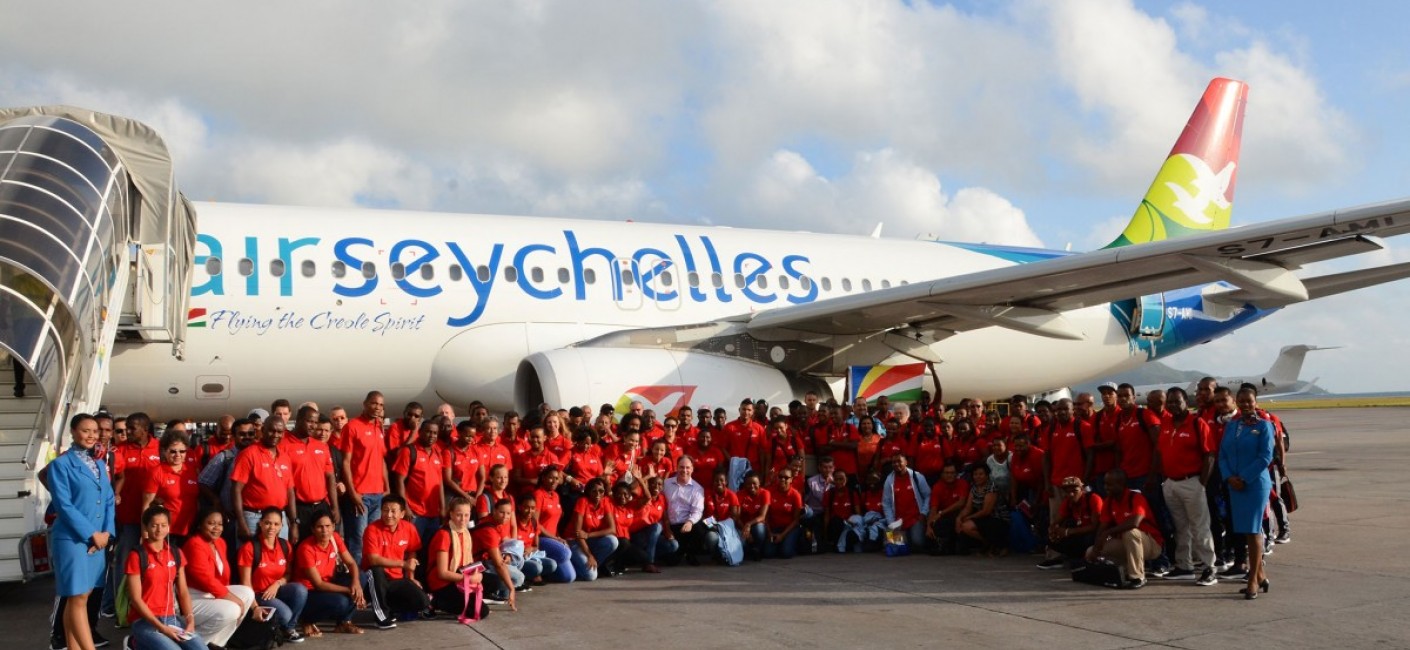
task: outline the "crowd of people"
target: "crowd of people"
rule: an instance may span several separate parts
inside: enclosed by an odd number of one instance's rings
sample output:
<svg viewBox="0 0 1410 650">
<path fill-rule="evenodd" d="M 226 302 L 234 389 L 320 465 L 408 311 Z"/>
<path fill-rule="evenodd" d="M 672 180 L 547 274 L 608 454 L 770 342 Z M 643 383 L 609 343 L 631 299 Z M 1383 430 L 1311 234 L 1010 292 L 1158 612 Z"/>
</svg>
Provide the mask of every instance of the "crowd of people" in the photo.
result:
<svg viewBox="0 0 1410 650">
<path fill-rule="evenodd" d="M 71 421 L 72 444 L 41 476 L 53 497 L 52 545 L 57 579 L 51 648 L 86 649 L 108 645 L 96 630 L 97 618 L 122 613 L 135 650 L 221 648 L 248 619 L 265 623 L 283 641 L 296 643 L 331 632 L 363 634 L 353 616 L 369 609 L 378 629 L 448 615 L 467 623 L 489 614 L 491 604 L 517 611 L 521 595 L 543 584 L 581 582 L 685 564 L 734 564 L 813 553 L 873 552 L 987 556 L 1041 552 L 1038 569 L 1075 568 L 1098 562 L 1118 567 L 1125 588 L 1141 588 L 1150 574 L 1206 586 L 1239 579 L 1248 600 L 1270 590 L 1263 556 L 1290 537 L 1286 510 L 1277 496 L 1287 429 L 1260 407 L 1252 385 L 1233 391 L 1206 378 L 1192 398 L 1182 388 L 1151 392 L 1139 406 L 1132 385 L 1102 384 L 1099 410 L 1092 394 L 1033 404 L 1015 395 L 1003 416 L 972 398 L 947 409 L 938 397 L 911 404 L 824 402 L 813 392 L 783 408 L 745 399 L 736 410 L 682 407 L 662 417 L 636 402 L 620 414 L 610 405 L 494 415 L 477 402 L 461 418 L 448 403 L 430 413 L 414 402 L 389 421 L 382 393 L 368 392 L 358 412 L 279 400 L 242 418 L 224 416 L 206 434 L 174 419 L 156 436 L 150 415 L 78 415 Z"/>
</svg>

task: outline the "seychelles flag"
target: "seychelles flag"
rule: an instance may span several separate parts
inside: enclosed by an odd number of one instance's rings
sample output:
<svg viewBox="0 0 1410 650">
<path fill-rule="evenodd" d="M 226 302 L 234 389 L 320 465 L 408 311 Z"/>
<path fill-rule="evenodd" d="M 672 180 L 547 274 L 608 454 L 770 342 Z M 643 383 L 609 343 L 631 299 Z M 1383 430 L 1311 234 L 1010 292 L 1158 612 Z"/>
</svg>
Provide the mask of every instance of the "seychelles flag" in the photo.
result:
<svg viewBox="0 0 1410 650">
<path fill-rule="evenodd" d="M 207 327 L 207 308 L 192 308 L 188 310 L 188 321 L 187 326 L 193 328 L 202 328 Z"/>
<path fill-rule="evenodd" d="M 884 395 L 893 403 L 908 403 L 920 400 L 926 369 L 925 363 L 897 365 L 850 366 L 850 381 L 851 393 L 849 401 L 864 397 L 869 403 Z"/>
</svg>

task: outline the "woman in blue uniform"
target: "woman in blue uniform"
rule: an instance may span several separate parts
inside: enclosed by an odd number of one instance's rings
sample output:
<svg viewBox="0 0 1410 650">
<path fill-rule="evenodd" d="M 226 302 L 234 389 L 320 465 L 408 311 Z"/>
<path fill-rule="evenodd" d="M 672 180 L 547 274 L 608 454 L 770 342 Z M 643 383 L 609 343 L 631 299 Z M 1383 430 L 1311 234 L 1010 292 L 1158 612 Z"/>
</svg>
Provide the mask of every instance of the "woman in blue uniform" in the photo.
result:
<svg viewBox="0 0 1410 650">
<path fill-rule="evenodd" d="M 68 648 L 75 650 L 93 650 L 94 643 L 88 618 L 87 600 L 91 591 L 103 584 L 106 565 L 105 549 L 115 532 L 114 508 L 115 501 L 106 465 L 92 457 L 91 450 L 100 438 L 97 419 L 81 413 L 70 420 L 72 446 L 48 466 L 47 484 L 57 516 L 49 536 L 58 596 L 68 598 L 63 611 L 64 628 Z"/>
<path fill-rule="evenodd" d="M 1246 588 L 1241 592 L 1248 601 L 1256 598 L 1259 590 L 1267 592 L 1270 585 L 1264 568 L 1262 535 L 1264 514 L 1268 504 L 1272 484 L 1268 469 L 1273 457 L 1275 441 L 1274 423 L 1259 416 L 1255 390 L 1245 388 L 1237 393 L 1238 417 L 1227 423 L 1219 452 L 1219 469 L 1228 484 L 1233 533 L 1242 533 L 1246 535 L 1249 562 Z"/>
</svg>

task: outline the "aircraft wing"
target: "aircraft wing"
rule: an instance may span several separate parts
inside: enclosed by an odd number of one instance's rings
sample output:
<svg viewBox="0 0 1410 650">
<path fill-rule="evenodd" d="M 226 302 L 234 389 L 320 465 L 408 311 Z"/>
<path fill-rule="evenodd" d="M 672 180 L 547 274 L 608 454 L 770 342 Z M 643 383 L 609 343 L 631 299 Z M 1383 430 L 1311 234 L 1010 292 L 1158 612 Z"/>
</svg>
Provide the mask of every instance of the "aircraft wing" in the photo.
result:
<svg viewBox="0 0 1410 650">
<path fill-rule="evenodd" d="M 1232 288 L 1212 288 L 1204 294 L 1206 303 L 1273 308 L 1410 276 L 1410 264 L 1400 264 L 1303 279 L 1292 273 L 1306 264 L 1383 249 L 1378 239 L 1410 232 L 1410 198 L 1172 239 L 1072 255 L 760 312 L 740 319 L 751 336 L 768 340 L 803 335 L 868 335 L 895 329 L 925 343 L 960 331 L 996 326 L 1062 339 L 1080 339 L 1085 337 L 1062 316 L 1064 311 L 1219 281 L 1227 282 Z"/>
</svg>

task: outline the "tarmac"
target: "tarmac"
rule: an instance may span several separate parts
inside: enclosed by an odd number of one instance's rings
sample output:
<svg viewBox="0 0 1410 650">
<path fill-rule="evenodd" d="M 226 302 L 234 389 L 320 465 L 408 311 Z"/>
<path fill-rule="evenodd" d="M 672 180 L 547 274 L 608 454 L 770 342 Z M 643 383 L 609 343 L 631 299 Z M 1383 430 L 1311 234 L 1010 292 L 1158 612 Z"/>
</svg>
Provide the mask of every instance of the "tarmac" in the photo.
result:
<svg viewBox="0 0 1410 650">
<path fill-rule="evenodd" d="M 856 555 L 828 555 L 749 563 L 739 567 L 670 567 L 660 575 L 631 574 L 590 583 L 541 587 L 520 596 L 517 613 L 497 605 L 487 619 L 469 627 L 445 619 L 404 623 L 396 630 L 378 631 L 364 615 L 366 635 L 329 635 L 301 644 L 310 650 L 336 643 L 340 650 L 419 648 L 661 648 L 856 647 L 1075 648 L 1381 647 L 1410 649 L 1410 492 L 1404 488 L 1410 457 L 1407 407 L 1289 411 L 1282 414 L 1292 434 L 1289 468 L 1302 506 L 1292 517 L 1293 543 L 1278 545 L 1268 561 L 1271 592 L 1249 602 L 1237 594 L 1241 581 L 1200 588 L 1191 582 L 1154 579 L 1141 591 L 1119 591 L 1073 583 L 1065 572 L 1036 570 L 1032 556 L 1000 558 Z M 0 586 L 0 637 L 34 650 L 47 647 L 47 619 L 52 601 L 53 580 L 42 579 L 29 584 Z M 118 645 L 123 635 L 104 620 L 99 630 Z"/>
</svg>

